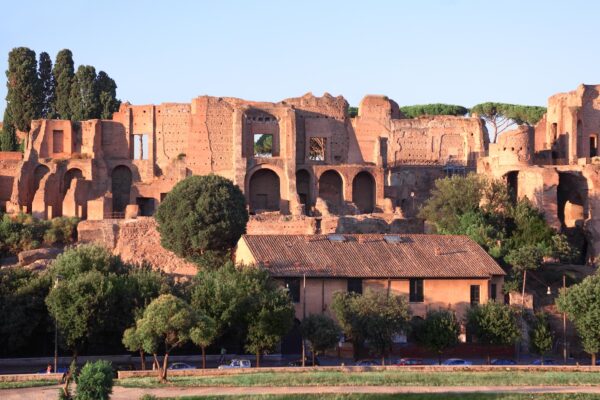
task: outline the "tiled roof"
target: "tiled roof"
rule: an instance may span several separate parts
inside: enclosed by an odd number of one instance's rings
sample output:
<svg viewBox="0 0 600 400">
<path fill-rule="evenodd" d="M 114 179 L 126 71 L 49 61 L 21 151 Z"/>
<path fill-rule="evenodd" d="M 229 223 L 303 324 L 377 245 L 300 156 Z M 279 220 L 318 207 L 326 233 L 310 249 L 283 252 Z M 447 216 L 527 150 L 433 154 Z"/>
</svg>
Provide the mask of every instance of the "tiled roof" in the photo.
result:
<svg viewBox="0 0 600 400">
<path fill-rule="evenodd" d="M 311 277 L 400 278 L 487 278 L 493 275 L 505 275 L 503 269 L 476 243 L 467 236 L 411 234 L 394 235 L 372 234 L 334 235 L 246 235 L 242 237 L 257 263 L 261 263 L 276 277 L 298 277 L 304 275 Z"/>
</svg>

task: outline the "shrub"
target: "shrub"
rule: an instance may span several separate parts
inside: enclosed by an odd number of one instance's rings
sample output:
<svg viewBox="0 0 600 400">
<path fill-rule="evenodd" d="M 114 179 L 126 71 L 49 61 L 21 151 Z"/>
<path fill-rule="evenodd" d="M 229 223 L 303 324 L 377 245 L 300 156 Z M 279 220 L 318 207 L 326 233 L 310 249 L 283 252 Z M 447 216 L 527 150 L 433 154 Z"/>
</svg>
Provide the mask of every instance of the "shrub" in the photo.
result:
<svg viewBox="0 0 600 400">
<path fill-rule="evenodd" d="M 73 217 L 59 217 L 51 220 L 50 225 L 44 235 L 44 242 L 51 245 L 56 243 L 65 244 L 74 243 L 77 239 L 77 225 L 80 219 Z"/>
<path fill-rule="evenodd" d="M 77 379 L 76 396 L 77 400 L 108 400 L 111 393 L 112 393 L 113 381 L 113 370 L 110 362 L 104 360 L 100 360 L 92 363 L 89 362 L 84 365 Z"/>
</svg>

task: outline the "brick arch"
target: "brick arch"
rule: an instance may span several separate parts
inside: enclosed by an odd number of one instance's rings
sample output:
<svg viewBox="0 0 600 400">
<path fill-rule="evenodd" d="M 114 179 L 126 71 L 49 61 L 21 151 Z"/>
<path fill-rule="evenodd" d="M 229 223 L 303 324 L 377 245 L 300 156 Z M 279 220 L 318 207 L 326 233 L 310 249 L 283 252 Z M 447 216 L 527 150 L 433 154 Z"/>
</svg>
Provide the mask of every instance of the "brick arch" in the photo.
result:
<svg viewBox="0 0 600 400">
<path fill-rule="evenodd" d="M 43 178 L 50 172 L 50 168 L 44 164 L 40 164 L 36 166 L 33 172 L 33 186 L 29 196 L 27 205 L 29 210 L 31 210 L 33 200 Z"/>
<path fill-rule="evenodd" d="M 63 176 L 63 179 L 61 183 L 62 185 L 62 196 L 64 197 L 67 192 L 71 186 L 73 180 L 76 179 L 85 179 L 85 178 L 81 169 L 77 168 L 72 168 L 68 170 L 67 170 Z"/>
<path fill-rule="evenodd" d="M 308 214 L 308 211 L 313 204 L 313 186 L 314 178 L 312 173 L 308 169 L 302 168 L 296 171 L 296 191 L 300 199 L 300 203 L 304 204 L 306 214 Z"/>
<path fill-rule="evenodd" d="M 344 188 L 345 184 L 343 175 L 334 169 L 328 169 L 320 174 L 318 180 L 318 196 L 327 202 L 330 211 L 337 214 L 341 212 L 344 201 Z"/>
<path fill-rule="evenodd" d="M 133 178 L 131 169 L 125 165 L 117 165 L 111 172 L 111 190 L 113 198 L 113 212 L 119 212 L 117 213 L 125 212 L 125 208 L 129 203 Z"/>
<path fill-rule="evenodd" d="M 376 182 L 374 177 L 368 170 L 364 170 L 357 173 L 352 180 L 352 201 L 361 213 L 371 213 L 374 211 L 376 199 Z"/>
<path fill-rule="evenodd" d="M 281 202 L 282 174 L 275 168 L 261 166 L 247 175 L 246 190 L 246 194 L 251 213 L 262 210 L 267 211 L 281 211 Z"/>
</svg>

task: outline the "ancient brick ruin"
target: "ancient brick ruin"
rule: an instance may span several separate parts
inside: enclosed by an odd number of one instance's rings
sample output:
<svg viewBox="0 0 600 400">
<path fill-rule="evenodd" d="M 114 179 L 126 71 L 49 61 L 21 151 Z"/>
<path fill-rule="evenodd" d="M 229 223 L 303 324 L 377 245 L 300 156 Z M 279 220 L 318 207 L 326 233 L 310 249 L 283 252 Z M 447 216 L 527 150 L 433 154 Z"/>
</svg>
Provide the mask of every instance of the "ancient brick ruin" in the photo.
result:
<svg viewBox="0 0 600 400">
<path fill-rule="evenodd" d="M 90 120 L 77 123 L 60 120 L 33 120 L 24 153 L 0 153 L 0 208 L 9 212 L 29 212 L 41 218 L 75 216 L 118 231 L 124 220 L 151 215 L 173 186 L 188 175 L 215 173 L 229 178 L 245 192 L 250 214 L 249 233 L 423 232 L 423 224 L 413 218 L 438 177 L 472 171 L 507 180 L 519 196 L 527 196 L 541 208 L 552 225 L 579 239 L 588 261 L 600 253 L 600 217 L 596 217 L 598 173 L 597 157 L 600 128 L 600 86 L 580 85 L 575 91 L 550 97 L 547 114 L 535 128 L 523 127 L 501 135 L 497 144 L 489 144 L 485 126 L 480 118 L 447 116 L 404 118 L 395 101 L 383 96 L 367 96 L 361 101 L 357 116 L 349 117 L 347 101 L 342 97 L 306 95 L 273 103 L 204 96 L 193 99 L 191 103 L 136 106 L 124 103 L 111 120 Z"/>
</svg>

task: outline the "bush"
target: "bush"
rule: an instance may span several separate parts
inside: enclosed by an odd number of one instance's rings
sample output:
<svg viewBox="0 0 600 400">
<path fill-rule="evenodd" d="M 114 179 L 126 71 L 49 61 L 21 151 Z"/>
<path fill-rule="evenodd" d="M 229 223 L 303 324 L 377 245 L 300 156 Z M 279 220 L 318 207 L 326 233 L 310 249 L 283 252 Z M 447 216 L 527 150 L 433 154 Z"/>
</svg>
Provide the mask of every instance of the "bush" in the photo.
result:
<svg viewBox="0 0 600 400">
<path fill-rule="evenodd" d="M 65 244 L 75 243 L 77 239 L 77 225 L 80 219 L 73 217 L 59 217 L 51 220 L 50 225 L 44 235 L 44 242 L 51 245 L 56 243 Z"/>
<path fill-rule="evenodd" d="M 108 400 L 111 393 L 112 393 L 113 381 L 113 370 L 110 362 L 104 360 L 100 360 L 92 363 L 89 362 L 85 364 L 78 376 L 77 380 L 76 395 L 76 399 L 81 400 Z"/>
</svg>

